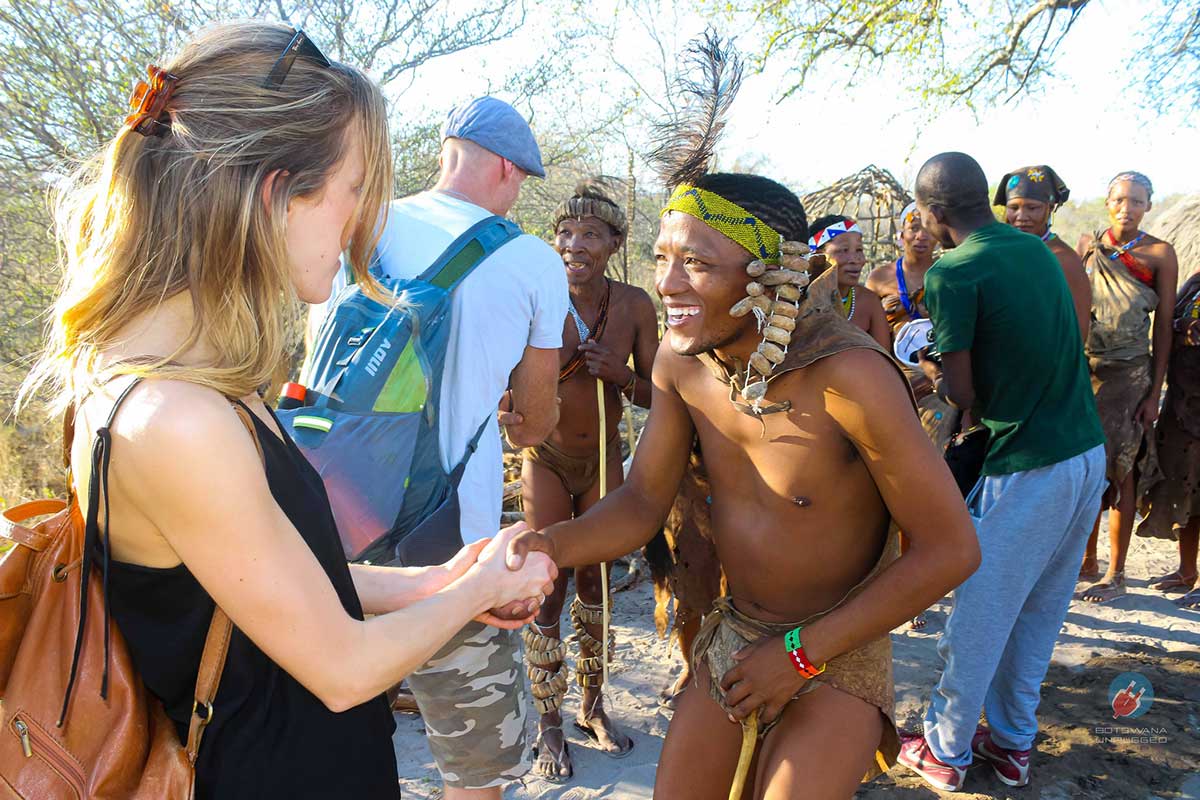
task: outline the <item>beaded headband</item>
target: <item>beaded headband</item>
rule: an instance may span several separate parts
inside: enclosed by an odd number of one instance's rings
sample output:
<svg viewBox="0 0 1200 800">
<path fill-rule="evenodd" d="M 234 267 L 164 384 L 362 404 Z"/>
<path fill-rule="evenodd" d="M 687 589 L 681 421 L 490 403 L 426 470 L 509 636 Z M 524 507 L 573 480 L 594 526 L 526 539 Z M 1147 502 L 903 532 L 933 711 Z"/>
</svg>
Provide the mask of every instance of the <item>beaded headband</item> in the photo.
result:
<svg viewBox="0 0 1200 800">
<path fill-rule="evenodd" d="M 810 250 L 814 252 L 834 238 L 846 233 L 863 233 L 855 220 L 850 219 L 839 221 L 817 231 L 809 238 L 808 243 Z"/>
<path fill-rule="evenodd" d="M 717 194 L 688 184 L 679 184 L 660 213 L 660 217 L 670 211 L 678 211 L 698 219 L 749 251 L 756 259 L 766 264 L 774 265 L 779 263 L 782 236 L 771 227 L 737 204 L 724 198 Z"/>
</svg>

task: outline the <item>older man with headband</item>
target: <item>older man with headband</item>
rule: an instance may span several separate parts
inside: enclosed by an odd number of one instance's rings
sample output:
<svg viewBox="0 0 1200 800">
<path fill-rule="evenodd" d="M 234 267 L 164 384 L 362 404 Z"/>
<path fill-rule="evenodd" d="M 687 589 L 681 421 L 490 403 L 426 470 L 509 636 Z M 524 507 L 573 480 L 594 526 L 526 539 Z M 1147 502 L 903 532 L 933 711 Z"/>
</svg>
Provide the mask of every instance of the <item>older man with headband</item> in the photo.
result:
<svg viewBox="0 0 1200 800">
<path fill-rule="evenodd" d="M 650 373 L 658 343 L 657 312 L 645 290 L 607 277 L 608 261 L 625 242 L 626 213 L 609 197 L 600 181 L 584 181 L 553 211 L 554 246 L 561 258 L 570 293 L 557 378 L 561 412 L 558 426 L 544 442 L 523 451 L 522 496 L 527 523 L 538 529 L 583 513 L 600 499 L 601 470 L 606 470 L 608 491 L 620 485 L 623 478 L 619 428 L 623 397 L 646 408 L 651 403 Z M 525 632 L 527 670 L 539 716 L 534 774 L 552 782 L 563 782 L 574 774 L 570 753 L 563 731 L 561 709 L 567 693 L 564 644 L 559 620 L 566 598 L 567 576 L 561 575 L 535 620 Z M 609 755 L 620 758 L 630 752 L 634 741 L 611 721 L 603 704 L 603 572 L 597 563 L 574 570 L 576 596 L 569 609 L 579 647 L 574 665 L 581 696 L 575 726 Z M 597 396 L 597 380 L 604 384 L 604 431 Z M 600 463 L 601 436 L 607 442 L 606 463 Z"/>
</svg>

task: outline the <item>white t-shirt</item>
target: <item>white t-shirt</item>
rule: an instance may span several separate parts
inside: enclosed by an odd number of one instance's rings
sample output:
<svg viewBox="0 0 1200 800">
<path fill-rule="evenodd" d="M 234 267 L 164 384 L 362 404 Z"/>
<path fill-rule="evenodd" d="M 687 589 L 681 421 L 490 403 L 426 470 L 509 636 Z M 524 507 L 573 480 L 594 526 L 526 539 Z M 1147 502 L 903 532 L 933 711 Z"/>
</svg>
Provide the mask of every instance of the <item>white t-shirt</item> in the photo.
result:
<svg viewBox="0 0 1200 800">
<path fill-rule="evenodd" d="M 459 484 L 462 540 L 468 543 L 496 534 L 502 507 L 503 472 L 501 440 L 496 415 L 499 401 L 526 346 L 545 349 L 561 348 L 564 321 L 568 312 L 568 287 L 561 259 L 549 245 L 533 235 L 523 234 L 504 245 L 481 263 L 452 291 L 453 317 L 441 390 L 439 434 L 443 466 L 449 473 L 464 457 L 467 443 L 486 418 L 489 422 Z M 379 248 L 383 270 L 389 277 L 412 278 L 425 271 L 452 241 L 491 213 L 477 205 L 431 190 L 393 202 Z M 323 309 L 315 308 L 309 322 L 318 326 L 324 317 Z M 345 286 L 344 270 L 335 282 L 333 297 Z"/>
</svg>

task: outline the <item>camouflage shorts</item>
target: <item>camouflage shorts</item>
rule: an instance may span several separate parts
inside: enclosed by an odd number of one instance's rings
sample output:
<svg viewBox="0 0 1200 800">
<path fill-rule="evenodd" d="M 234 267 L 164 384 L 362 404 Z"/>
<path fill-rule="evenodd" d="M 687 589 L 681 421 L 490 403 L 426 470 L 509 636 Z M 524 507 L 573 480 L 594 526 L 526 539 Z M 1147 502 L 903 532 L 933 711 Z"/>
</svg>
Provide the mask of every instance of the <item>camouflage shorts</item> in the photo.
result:
<svg viewBox="0 0 1200 800">
<path fill-rule="evenodd" d="M 502 786 L 523 776 L 530 768 L 526 732 L 527 699 L 519 634 L 472 622 L 450 640 L 439 652 L 408 679 L 425 723 L 429 745 L 445 784 L 456 788 L 475 789 Z"/>
</svg>

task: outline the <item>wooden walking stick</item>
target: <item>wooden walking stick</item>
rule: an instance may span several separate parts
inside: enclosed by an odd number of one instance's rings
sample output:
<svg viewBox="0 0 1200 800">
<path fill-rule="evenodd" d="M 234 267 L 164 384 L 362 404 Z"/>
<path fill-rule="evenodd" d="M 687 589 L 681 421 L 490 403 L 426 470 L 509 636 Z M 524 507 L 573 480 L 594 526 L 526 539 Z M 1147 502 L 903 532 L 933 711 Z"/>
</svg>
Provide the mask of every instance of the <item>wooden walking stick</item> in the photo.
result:
<svg viewBox="0 0 1200 800">
<path fill-rule="evenodd" d="M 603 381 L 598 377 L 596 381 L 599 418 L 599 452 L 600 468 L 599 472 L 600 500 L 606 496 L 607 488 L 607 455 L 606 414 Z M 609 639 L 610 605 L 607 562 L 601 561 L 602 590 L 602 682 L 607 685 L 609 676 Z"/>
<path fill-rule="evenodd" d="M 742 723 L 742 742 L 737 766 L 729 794 L 727 800 L 741 800 L 756 745 L 758 730 L 758 711 L 754 710 Z"/>
</svg>

